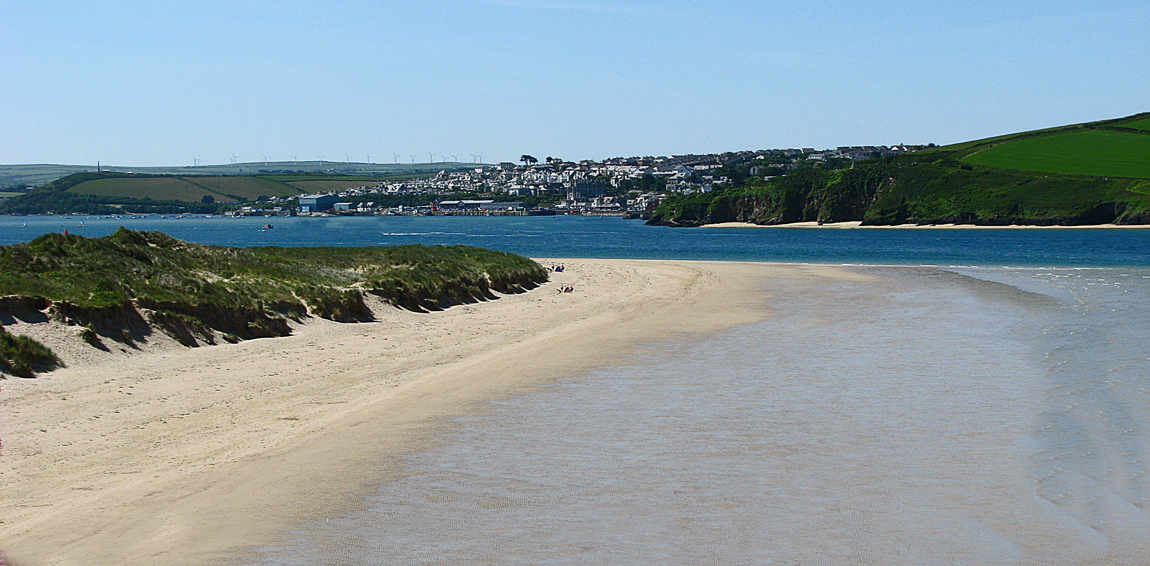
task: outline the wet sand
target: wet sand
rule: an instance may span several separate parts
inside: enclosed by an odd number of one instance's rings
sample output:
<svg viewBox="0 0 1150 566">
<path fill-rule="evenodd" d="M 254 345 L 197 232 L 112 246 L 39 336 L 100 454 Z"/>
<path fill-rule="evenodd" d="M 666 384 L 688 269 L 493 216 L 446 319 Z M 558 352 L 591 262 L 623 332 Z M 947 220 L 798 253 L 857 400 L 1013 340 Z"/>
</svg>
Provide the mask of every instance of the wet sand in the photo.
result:
<svg viewBox="0 0 1150 566">
<path fill-rule="evenodd" d="M 67 347 L 69 329 L 14 325 L 8 330 L 40 338 L 61 355 L 69 366 L 34 380 L 9 379 L 1 382 L 0 545 L 12 563 L 21 565 L 176 564 L 234 563 L 249 559 L 251 548 L 273 544 L 288 530 L 311 519 L 352 509 L 382 481 L 402 475 L 400 456 L 435 446 L 454 418 L 481 409 L 486 401 L 509 397 L 558 378 L 625 362 L 639 345 L 658 339 L 690 339 L 764 319 L 770 281 L 857 277 L 836 268 L 748 263 L 620 260 L 561 260 L 568 269 L 535 291 L 432 313 L 413 313 L 375 304 L 376 322 L 344 325 L 317 319 L 296 328 L 294 336 L 187 350 L 159 339 L 141 352 Z M 573 286 L 575 293 L 558 293 L 560 286 Z"/>
<path fill-rule="evenodd" d="M 627 365 L 595 369 L 491 404 L 488 411 L 458 420 L 439 446 L 405 457 L 404 477 L 381 484 L 365 510 L 325 517 L 296 529 L 287 543 L 266 549 L 249 566 L 420 564 L 529 564 L 549 566 L 683 564 L 781 564 L 1142 565 L 1150 563 L 1150 486 L 1148 468 L 1150 363 L 1146 358 L 1150 271 L 1129 269 L 854 267 L 870 280 L 771 279 L 771 318 L 686 344 L 674 340 L 650 344 Z"/>
</svg>

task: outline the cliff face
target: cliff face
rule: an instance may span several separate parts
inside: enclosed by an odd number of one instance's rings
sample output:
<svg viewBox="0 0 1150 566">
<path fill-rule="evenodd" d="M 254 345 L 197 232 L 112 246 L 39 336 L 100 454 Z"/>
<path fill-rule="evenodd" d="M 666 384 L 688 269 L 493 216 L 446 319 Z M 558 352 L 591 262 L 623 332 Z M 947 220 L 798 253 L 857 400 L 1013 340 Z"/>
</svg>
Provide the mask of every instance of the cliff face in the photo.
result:
<svg viewBox="0 0 1150 566">
<path fill-rule="evenodd" d="M 1067 175 L 1039 174 L 974 166 L 958 161 L 944 151 L 860 164 L 844 171 L 809 170 L 744 187 L 728 189 L 711 194 L 674 197 L 660 205 L 649 225 L 688 226 L 734 221 L 768 225 L 802 222 L 827 223 L 858 220 L 867 225 L 893 225 L 898 224 L 1051 225 L 1144 224 L 1150 221 L 1150 190 L 1141 179 L 1115 179 Z"/>
</svg>

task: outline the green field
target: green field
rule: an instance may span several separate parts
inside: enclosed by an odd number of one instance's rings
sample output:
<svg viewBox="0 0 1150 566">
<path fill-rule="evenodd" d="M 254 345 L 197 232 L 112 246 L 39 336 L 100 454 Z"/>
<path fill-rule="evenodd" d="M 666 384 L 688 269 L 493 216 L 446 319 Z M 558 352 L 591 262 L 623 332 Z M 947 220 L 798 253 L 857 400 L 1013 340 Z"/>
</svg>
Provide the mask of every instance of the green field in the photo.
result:
<svg viewBox="0 0 1150 566">
<path fill-rule="evenodd" d="M 1040 172 L 1085 175 L 1099 177 L 1150 178 L 1150 135 L 1101 129 L 1089 129 L 1055 133 L 1047 135 L 1009 139 L 968 155 L 962 159 L 967 163 L 1000 168 Z M 1131 122 L 1137 125 L 1143 121 Z"/>
<path fill-rule="evenodd" d="M 1131 121 L 1126 123 L 1115 124 L 1125 128 L 1129 128 L 1141 130 L 1150 131 L 1150 117 L 1146 117 L 1140 119 Z"/>
<path fill-rule="evenodd" d="M 21 195 L 25 193 L 9 192 L 0 192 L 0 199 L 14 197 Z"/>
<path fill-rule="evenodd" d="M 203 196 L 208 195 L 219 200 L 223 195 L 208 190 L 201 186 L 178 177 L 142 177 L 140 178 L 110 178 L 93 180 L 81 183 L 68 189 L 67 193 L 116 197 L 149 198 L 153 200 L 175 200 L 191 202 L 200 202 Z"/>
<path fill-rule="evenodd" d="M 294 196 L 300 194 L 300 191 L 286 184 L 260 177 L 223 176 L 219 177 L 185 177 L 184 179 L 207 189 L 218 195 L 226 195 L 231 200 L 251 201 L 261 196 L 271 197 L 276 196 Z"/>
<path fill-rule="evenodd" d="M 73 194 L 136 198 L 169 201 L 200 202 L 204 196 L 211 196 L 218 202 L 255 200 L 259 197 L 292 197 L 300 194 L 338 191 L 357 186 L 373 186 L 379 183 L 379 179 L 366 178 L 330 179 L 317 178 L 313 175 L 306 177 L 289 177 L 286 181 L 270 176 L 193 176 L 171 177 L 121 177 L 92 180 L 80 183 L 67 190 Z"/>
</svg>

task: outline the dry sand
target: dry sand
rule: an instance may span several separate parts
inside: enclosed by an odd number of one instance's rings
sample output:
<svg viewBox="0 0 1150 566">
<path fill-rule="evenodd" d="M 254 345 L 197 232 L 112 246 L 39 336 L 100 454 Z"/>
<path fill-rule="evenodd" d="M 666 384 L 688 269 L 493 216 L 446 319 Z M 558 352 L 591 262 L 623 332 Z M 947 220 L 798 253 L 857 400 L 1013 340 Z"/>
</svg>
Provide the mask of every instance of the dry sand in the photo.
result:
<svg viewBox="0 0 1150 566">
<path fill-rule="evenodd" d="M 344 325 L 318 319 L 296 327 L 294 336 L 187 350 L 159 339 L 140 353 L 64 346 L 74 329 L 12 326 L 11 332 L 37 334 L 63 355 L 68 367 L 32 380 L 1 380 L 0 546 L 17 565 L 206 564 L 242 562 L 251 548 L 272 543 L 295 524 L 349 510 L 382 481 L 403 473 L 398 456 L 432 446 L 454 417 L 486 409 L 485 400 L 508 396 L 555 378 L 622 361 L 635 346 L 654 339 L 685 339 L 762 319 L 770 278 L 812 278 L 850 276 L 833 268 L 745 263 L 617 260 L 563 260 L 568 269 L 534 291 L 432 313 L 414 313 L 374 304 L 378 322 Z M 575 287 L 571 295 L 557 292 L 565 284 Z"/>
</svg>

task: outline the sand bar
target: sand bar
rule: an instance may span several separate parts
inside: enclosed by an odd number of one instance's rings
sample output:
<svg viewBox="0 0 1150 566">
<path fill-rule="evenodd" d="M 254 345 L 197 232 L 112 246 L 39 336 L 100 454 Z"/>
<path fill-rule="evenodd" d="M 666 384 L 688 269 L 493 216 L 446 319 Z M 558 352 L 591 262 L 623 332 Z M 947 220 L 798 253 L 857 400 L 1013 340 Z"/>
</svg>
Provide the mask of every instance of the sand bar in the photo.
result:
<svg viewBox="0 0 1150 566">
<path fill-rule="evenodd" d="M 485 409 L 485 400 L 508 396 L 550 379 L 624 361 L 635 346 L 654 339 L 687 339 L 762 319 L 771 278 L 852 277 L 832 267 L 750 263 L 619 260 L 562 260 L 568 269 L 535 291 L 431 313 L 414 313 L 376 304 L 377 322 L 344 325 L 317 319 L 296 328 L 294 336 L 187 350 L 158 340 L 145 352 L 97 352 L 90 348 L 68 348 L 49 332 L 37 331 L 70 365 L 34 380 L 10 379 L 0 382 L 2 451 L 0 461 L 0 546 L 17 565 L 180 564 L 238 563 L 298 523 L 351 509 L 380 482 L 402 473 L 397 456 L 433 445 L 453 417 Z M 575 293 L 559 293 L 560 286 L 574 286 Z M 13 333 L 38 330 L 16 325 Z"/>
<path fill-rule="evenodd" d="M 1060 225 L 1041 226 L 1037 225 L 1003 225 L 999 226 L 964 224 L 909 224 L 887 225 L 862 225 L 861 221 L 850 221 L 827 223 L 820 223 L 811 221 L 771 225 L 765 225 L 746 222 L 728 222 L 705 224 L 700 227 L 709 228 L 810 228 L 833 229 L 1129 229 L 1150 228 L 1150 225 L 1119 224 L 1075 225 L 1066 226 Z"/>
</svg>

